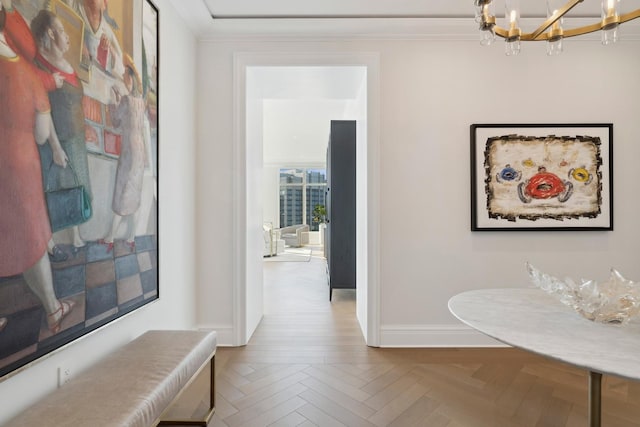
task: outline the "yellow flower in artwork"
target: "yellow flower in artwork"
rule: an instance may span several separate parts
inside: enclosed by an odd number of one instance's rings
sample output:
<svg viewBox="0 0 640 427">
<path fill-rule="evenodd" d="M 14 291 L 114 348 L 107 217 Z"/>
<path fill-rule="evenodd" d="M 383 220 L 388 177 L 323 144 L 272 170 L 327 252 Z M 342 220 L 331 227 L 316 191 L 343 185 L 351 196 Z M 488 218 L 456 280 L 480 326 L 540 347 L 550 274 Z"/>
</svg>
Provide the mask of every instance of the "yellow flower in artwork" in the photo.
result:
<svg viewBox="0 0 640 427">
<path fill-rule="evenodd" d="M 584 168 L 582 167 L 580 168 L 576 168 L 571 171 L 571 175 L 576 181 L 581 182 L 586 182 L 590 179 L 590 175 L 588 171 Z"/>
</svg>

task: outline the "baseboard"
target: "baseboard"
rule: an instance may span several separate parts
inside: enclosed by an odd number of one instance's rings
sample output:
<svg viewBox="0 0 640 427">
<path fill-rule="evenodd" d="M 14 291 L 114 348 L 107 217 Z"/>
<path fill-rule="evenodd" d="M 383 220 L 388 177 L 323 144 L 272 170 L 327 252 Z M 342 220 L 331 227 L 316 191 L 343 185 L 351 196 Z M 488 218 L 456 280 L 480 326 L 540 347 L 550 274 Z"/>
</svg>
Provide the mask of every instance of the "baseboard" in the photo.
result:
<svg viewBox="0 0 640 427">
<path fill-rule="evenodd" d="M 427 347 L 506 347 L 508 346 L 466 326 L 458 325 L 388 325 L 381 328 L 381 336 L 380 347 L 416 348 Z M 217 344 L 222 347 L 233 346 L 233 329 L 229 326 L 221 327 L 213 325 L 199 325 L 198 330 L 213 330 L 217 332 Z"/>
<path fill-rule="evenodd" d="M 389 325 L 381 327 L 381 347 L 403 347 L 407 348 L 434 347 L 508 347 L 505 344 L 491 338 L 469 327 L 461 325 Z"/>
<path fill-rule="evenodd" d="M 211 330 L 216 331 L 217 337 L 217 346 L 228 347 L 233 345 L 233 328 L 229 326 L 223 327 L 212 325 L 198 325 L 197 330 Z"/>
</svg>

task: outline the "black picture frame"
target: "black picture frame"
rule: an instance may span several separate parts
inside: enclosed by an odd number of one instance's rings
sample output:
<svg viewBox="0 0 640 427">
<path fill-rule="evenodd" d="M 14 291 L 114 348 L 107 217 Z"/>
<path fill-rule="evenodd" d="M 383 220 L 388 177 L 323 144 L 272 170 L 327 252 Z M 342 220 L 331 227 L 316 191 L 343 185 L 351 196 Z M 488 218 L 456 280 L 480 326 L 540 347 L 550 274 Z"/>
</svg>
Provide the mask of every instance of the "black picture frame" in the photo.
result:
<svg viewBox="0 0 640 427">
<path fill-rule="evenodd" d="M 580 124 L 470 124 L 470 151 L 471 231 L 578 231 L 613 230 L 613 123 Z"/>
<path fill-rule="evenodd" d="M 0 381 L 38 361 L 43 357 L 104 326 L 159 299 L 159 213 L 158 190 L 159 9 L 152 1 L 109 0 L 107 12 L 102 14 L 103 27 L 108 28 L 111 46 L 109 50 L 93 51 L 83 12 L 84 3 L 65 0 L 32 0 L 28 2 L 14 2 L 14 9 L 6 13 L 17 13 L 25 23 L 49 11 L 60 21 L 68 36 L 70 48 L 64 56 L 75 72 L 69 74 L 61 88 L 47 87 L 44 78 L 42 87 L 33 80 L 38 89 L 13 95 L 39 98 L 40 109 L 51 112 L 60 143 L 75 177 L 91 200 L 90 210 L 85 208 L 82 222 L 60 228 L 53 224 L 51 209 L 47 204 L 45 193 L 54 179 L 46 175 L 48 170 L 59 166 L 42 167 L 51 163 L 52 154 L 38 149 L 30 151 L 30 160 L 39 170 L 27 179 L 14 179 L 14 184 L 28 182 L 31 203 L 41 204 L 38 217 L 22 220 L 16 214 L 22 201 L 12 193 L 0 194 L 0 218 L 12 217 L 25 230 L 32 228 L 44 229 L 33 255 L 24 256 L 19 262 L 20 267 L 0 269 Z M 77 123 L 74 138 L 85 160 L 85 171 L 75 166 L 65 133 L 67 126 L 56 126 L 56 101 L 55 90 L 69 90 L 73 96 L 63 93 L 64 102 L 74 102 L 72 119 Z M 120 177 L 132 157 L 136 176 L 140 178 L 139 190 L 129 208 L 114 207 Z M 9 257 L 20 244 L 20 238 L 5 239 L 0 239 L 0 257 Z M 11 71 L 11 79 L 39 79 L 31 67 Z M 45 273 L 34 282 L 30 272 L 34 258 Z M 36 66 L 46 70 L 46 66 L 16 48 L 16 53 L 25 61 L 6 61 L 13 63 L 33 60 Z M 0 87 L 3 102 L 10 102 L 5 93 L 10 91 L 13 81 L 5 79 Z M 10 128 L 0 126 L 0 140 L 11 137 Z M 57 251 L 45 250 L 46 238 L 55 244 Z M 50 136 L 42 145 L 52 145 Z M 0 230 L 8 230 L 7 224 L 0 224 Z M 88 175 L 85 185 L 79 176 Z M 29 233 L 20 231 L 26 240 Z M 22 82 L 14 87 L 27 87 Z M 30 33 L 26 26 L 22 35 Z"/>
</svg>

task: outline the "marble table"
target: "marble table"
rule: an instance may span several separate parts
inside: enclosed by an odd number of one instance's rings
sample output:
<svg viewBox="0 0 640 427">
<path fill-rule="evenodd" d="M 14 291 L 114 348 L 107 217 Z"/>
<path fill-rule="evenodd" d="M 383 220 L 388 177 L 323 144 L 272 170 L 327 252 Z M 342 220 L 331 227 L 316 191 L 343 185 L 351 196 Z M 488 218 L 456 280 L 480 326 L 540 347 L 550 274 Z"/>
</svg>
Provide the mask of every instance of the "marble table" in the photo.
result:
<svg viewBox="0 0 640 427">
<path fill-rule="evenodd" d="M 504 343 L 585 369 L 589 371 L 589 422 L 591 427 L 599 427 L 601 423 L 601 374 L 610 374 L 629 379 L 636 380 L 640 379 L 640 322 L 633 321 L 624 326 L 613 325 L 591 322 L 540 289 L 530 288 L 528 289 L 490 289 L 470 291 L 457 295 L 449 300 L 449 309 L 459 320 L 477 330 Z"/>
</svg>

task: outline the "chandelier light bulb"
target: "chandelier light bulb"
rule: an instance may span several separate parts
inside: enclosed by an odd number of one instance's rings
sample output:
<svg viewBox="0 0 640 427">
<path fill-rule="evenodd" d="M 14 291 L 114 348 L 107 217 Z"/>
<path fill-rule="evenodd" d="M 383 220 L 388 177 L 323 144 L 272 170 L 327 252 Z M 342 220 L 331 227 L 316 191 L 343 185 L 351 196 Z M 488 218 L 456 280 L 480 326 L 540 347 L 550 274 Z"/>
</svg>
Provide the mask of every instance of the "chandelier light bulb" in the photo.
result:
<svg viewBox="0 0 640 427">
<path fill-rule="evenodd" d="M 618 9 L 619 0 L 602 0 L 602 36 L 601 40 L 603 45 L 607 45 L 615 43 L 618 39 L 619 16 Z"/>
<path fill-rule="evenodd" d="M 618 41 L 618 28 L 617 26 L 610 29 L 603 29 L 602 32 L 602 36 L 601 40 L 603 45 L 607 45 L 615 43 Z"/>
<path fill-rule="evenodd" d="M 520 50 L 520 45 L 521 31 L 519 27 L 519 17 L 520 13 L 519 6 L 519 0 L 505 0 L 505 17 L 509 23 L 509 28 L 507 36 L 505 39 L 505 52 L 507 56 L 514 56 L 519 54 Z"/>
<path fill-rule="evenodd" d="M 563 40 L 562 38 L 556 41 L 548 41 L 547 44 L 547 55 L 552 56 L 556 56 L 562 53 L 563 51 Z"/>
<path fill-rule="evenodd" d="M 510 27 L 518 26 L 518 21 L 520 17 L 520 4 L 519 0 L 505 0 L 505 18 L 509 23 Z"/>
<path fill-rule="evenodd" d="M 476 6 L 475 9 L 475 22 L 479 24 L 482 22 L 482 6 Z"/>
<path fill-rule="evenodd" d="M 506 41 L 505 46 L 505 54 L 508 56 L 515 56 L 519 54 L 521 49 L 521 44 L 519 39 L 515 39 L 517 40 L 510 41 Z"/>
<path fill-rule="evenodd" d="M 563 50 L 563 39 L 564 35 L 562 26 L 563 22 L 563 17 L 559 17 L 551 26 L 548 31 L 547 48 L 547 55 L 552 56 L 559 55 Z M 559 9 L 563 4 L 565 0 L 547 0 L 547 18 L 552 18 L 557 14 Z"/>
<path fill-rule="evenodd" d="M 492 27 L 482 32 L 481 35 L 480 44 L 483 46 L 487 46 L 492 45 L 496 38 L 494 27 Z"/>
<path fill-rule="evenodd" d="M 493 4 L 490 2 L 484 4 L 480 6 L 480 10 L 478 22 L 479 22 L 479 27 L 482 31 L 481 33 L 480 44 L 483 46 L 488 46 L 492 44 L 495 40 L 496 36 L 495 31 L 495 16 L 493 10 Z"/>
<path fill-rule="evenodd" d="M 478 24 L 483 22 L 483 15 L 486 9 L 490 7 L 492 4 L 492 0 L 474 0 L 475 12 L 475 20 Z"/>
</svg>

